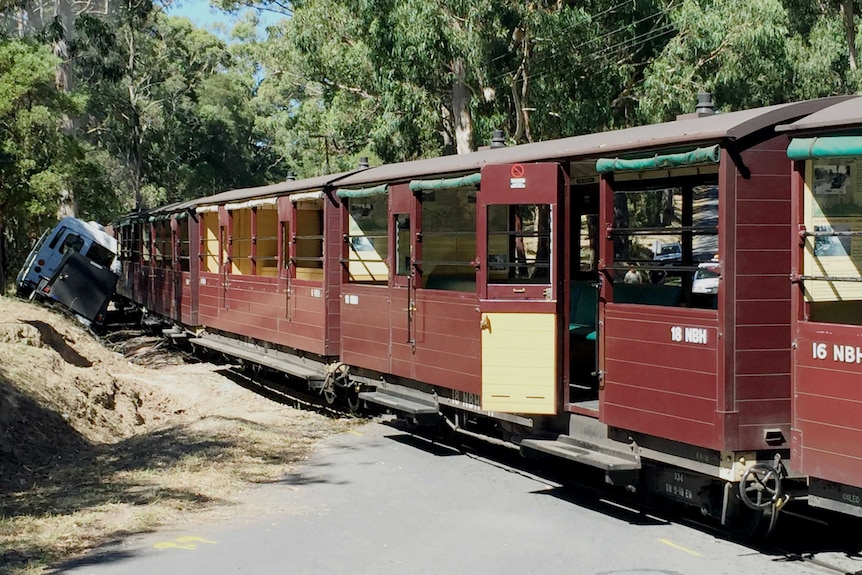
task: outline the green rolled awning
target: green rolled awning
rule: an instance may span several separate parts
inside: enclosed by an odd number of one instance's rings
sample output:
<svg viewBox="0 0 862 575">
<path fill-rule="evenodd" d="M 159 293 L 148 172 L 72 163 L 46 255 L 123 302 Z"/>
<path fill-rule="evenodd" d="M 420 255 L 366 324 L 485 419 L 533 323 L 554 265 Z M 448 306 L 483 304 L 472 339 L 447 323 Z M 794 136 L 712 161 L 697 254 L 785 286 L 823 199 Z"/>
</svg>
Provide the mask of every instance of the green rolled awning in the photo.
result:
<svg viewBox="0 0 862 575">
<path fill-rule="evenodd" d="M 425 191 L 449 189 L 454 189 L 472 186 L 478 186 L 481 181 L 481 172 L 454 178 L 429 180 L 414 180 L 410 182 L 409 187 L 410 191 Z"/>
<path fill-rule="evenodd" d="M 832 136 L 828 137 L 800 138 L 792 139 L 787 151 L 788 158 L 795 160 L 804 160 L 818 158 L 862 156 L 862 136 Z"/>
<path fill-rule="evenodd" d="M 150 222 L 155 222 L 162 221 L 170 219 L 171 215 L 169 214 L 160 214 L 158 215 L 150 216 L 149 219 Z"/>
<path fill-rule="evenodd" d="M 720 160 L 720 146 L 715 145 L 710 147 L 698 148 L 688 152 L 662 155 L 656 155 L 651 157 L 635 159 L 605 158 L 597 159 L 596 168 L 599 173 L 607 173 L 625 171 L 642 171 L 711 164 L 717 164 Z"/>
<path fill-rule="evenodd" d="M 388 184 L 382 184 L 377 186 L 367 188 L 355 189 L 338 189 L 335 194 L 340 198 L 362 198 L 388 194 Z"/>
<path fill-rule="evenodd" d="M 181 212 L 179 212 L 175 214 L 175 218 L 176 220 L 180 220 L 188 218 L 189 214 L 185 211 Z"/>
</svg>

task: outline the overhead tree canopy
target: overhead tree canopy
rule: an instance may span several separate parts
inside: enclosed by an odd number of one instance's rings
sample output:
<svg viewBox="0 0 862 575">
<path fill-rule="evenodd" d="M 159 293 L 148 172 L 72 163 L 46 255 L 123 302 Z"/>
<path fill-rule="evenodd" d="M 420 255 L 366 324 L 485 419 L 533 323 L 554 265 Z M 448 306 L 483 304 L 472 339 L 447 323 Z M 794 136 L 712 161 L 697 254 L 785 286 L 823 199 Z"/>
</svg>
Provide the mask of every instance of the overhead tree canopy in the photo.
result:
<svg viewBox="0 0 862 575">
<path fill-rule="evenodd" d="M 0 4 L 3 35 L 0 73 L 0 140 L 0 217 L 29 237 L 55 215 L 60 197 L 73 195 L 83 218 L 108 221 L 122 211 L 281 180 L 291 171 L 300 177 L 350 169 L 365 155 L 373 164 L 468 151 L 488 144 L 492 130 L 503 130 L 510 145 L 664 120 L 693 109 L 698 91 L 711 91 L 720 111 L 862 90 L 858 58 L 859 0 L 491 0 L 212 0 L 238 17 L 229 40 L 197 28 L 187 20 L 165 15 L 166 3 L 138 0 L 71 3 L 67 0 L 16 0 Z M 6 227 L 5 237 L 17 245 L 23 243 Z"/>
</svg>

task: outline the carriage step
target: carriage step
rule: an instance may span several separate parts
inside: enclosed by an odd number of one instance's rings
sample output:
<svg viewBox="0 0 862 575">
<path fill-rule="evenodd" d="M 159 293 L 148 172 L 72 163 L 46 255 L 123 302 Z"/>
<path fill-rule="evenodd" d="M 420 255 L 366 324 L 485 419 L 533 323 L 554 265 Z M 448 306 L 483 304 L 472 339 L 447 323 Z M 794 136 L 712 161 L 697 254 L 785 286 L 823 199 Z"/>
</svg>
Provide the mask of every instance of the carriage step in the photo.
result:
<svg viewBox="0 0 862 575">
<path fill-rule="evenodd" d="M 322 363 L 319 368 L 303 364 L 300 359 L 294 359 L 285 355 L 275 356 L 240 345 L 234 344 L 205 337 L 198 337 L 187 340 L 192 344 L 214 350 L 230 356 L 254 363 L 303 379 L 309 382 L 325 380 Z"/>
<path fill-rule="evenodd" d="M 608 472 L 618 472 L 635 471 L 641 468 L 640 457 L 634 453 L 593 444 L 575 439 L 569 436 L 560 435 L 557 440 L 525 439 L 520 442 L 522 452 L 526 455 L 530 451 L 536 451 L 566 459 L 575 462 L 602 469 Z"/>
<path fill-rule="evenodd" d="M 184 339 L 189 337 L 189 333 L 181 329 L 174 326 L 174 327 L 162 330 L 163 336 L 173 339 Z"/>
<path fill-rule="evenodd" d="M 368 391 L 359 393 L 359 399 L 388 408 L 392 411 L 412 417 L 422 424 L 438 423 L 441 418 L 438 406 L 432 401 L 414 395 L 410 395 L 387 389 L 378 388 L 374 391 Z"/>
</svg>

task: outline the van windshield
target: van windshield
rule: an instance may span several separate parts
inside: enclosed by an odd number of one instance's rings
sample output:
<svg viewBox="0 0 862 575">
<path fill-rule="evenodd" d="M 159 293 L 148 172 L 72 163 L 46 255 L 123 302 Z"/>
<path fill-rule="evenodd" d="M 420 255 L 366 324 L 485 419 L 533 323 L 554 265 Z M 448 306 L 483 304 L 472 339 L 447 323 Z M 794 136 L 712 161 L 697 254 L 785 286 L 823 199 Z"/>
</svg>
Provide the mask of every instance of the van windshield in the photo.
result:
<svg viewBox="0 0 862 575">
<path fill-rule="evenodd" d="M 114 253 L 107 248 L 97 243 L 93 243 L 90 247 L 85 255 L 91 260 L 98 264 L 106 267 L 110 266 L 114 258 Z"/>
</svg>

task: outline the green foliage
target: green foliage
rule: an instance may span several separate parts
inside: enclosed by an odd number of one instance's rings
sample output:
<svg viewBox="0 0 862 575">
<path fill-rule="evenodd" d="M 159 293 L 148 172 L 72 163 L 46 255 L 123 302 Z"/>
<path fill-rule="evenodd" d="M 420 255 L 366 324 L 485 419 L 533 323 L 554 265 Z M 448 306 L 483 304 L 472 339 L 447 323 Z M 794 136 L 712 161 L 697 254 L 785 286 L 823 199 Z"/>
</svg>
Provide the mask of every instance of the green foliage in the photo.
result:
<svg viewBox="0 0 862 575">
<path fill-rule="evenodd" d="M 75 113 L 81 109 L 82 100 L 57 91 L 54 86 L 55 70 L 58 63 L 48 48 L 26 40 L 0 39 L 0 232 L 5 230 L 12 245 L 29 243 L 27 238 L 36 236 L 41 229 L 55 217 L 62 191 L 68 189 L 74 181 L 76 162 L 81 153 L 80 143 L 64 134 L 62 120 L 65 114 Z"/>
<path fill-rule="evenodd" d="M 77 93 L 58 93 L 53 82 L 60 63 L 46 46 L 64 41 L 64 28 L 54 19 L 28 41 L 2 41 L 0 53 L 0 216 L 33 230 L 52 217 L 63 193 L 73 193 L 84 217 L 106 220 L 122 211 L 280 180 L 290 170 L 302 177 L 355 168 L 359 156 L 370 156 L 373 164 L 453 153 L 458 129 L 469 130 L 473 148 L 487 144 L 492 130 L 502 129 L 514 144 L 670 119 L 693 108 L 696 91 L 711 91 L 720 109 L 728 110 L 862 90 L 862 72 L 852 69 L 839 0 L 469 0 L 302 0 L 295 2 L 214 0 L 214 4 L 240 14 L 231 43 L 154 9 L 152 0 L 126 0 L 113 4 L 110 18 L 80 14 L 69 43 Z M 275 11 L 288 16 L 261 34 L 258 15 Z M 465 124 L 456 123 L 456 93 L 466 104 Z"/>
<path fill-rule="evenodd" d="M 234 64 L 230 49 L 223 41 L 208 32 L 195 28 L 187 19 L 167 17 L 147 10 L 148 1 L 128 5 L 122 18 L 112 24 L 90 18 L 81 20 L 76 61 L 80 76 L 87 78 L 91 96 L 86 130 L 93 145 L 108 152 L 112 160 L 110 174 L 127 210 L 206 195 L 232 188 L 259 185 L 284 176 L 263 143 L 266 138 L 255 130 L 257 119 L 253 103 L 253 69 Z"/>
<path fill-rule="evenodd" d="M 738 109 L 780 102 L 786 99 L 792 76 L 786 46 L 789 16 L 779 0 L 684 0 L 670 15 L 677 33 L 659 56 L 649 64 L 640 95 L 640 113 L 644 121 L 669 120 L 678 114 L 692 110 L 695 92 L 710 91 L 724 109 Z"/>
</svg>

